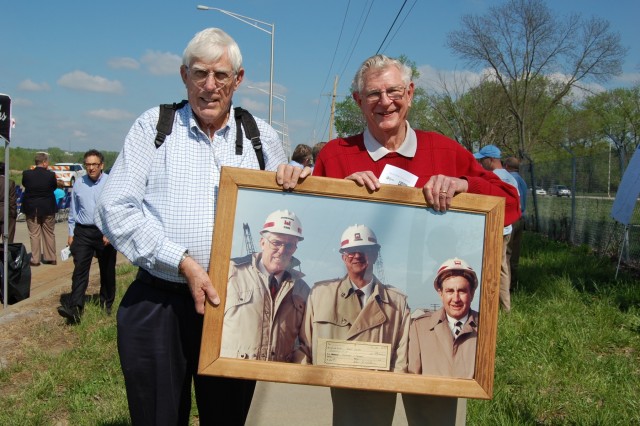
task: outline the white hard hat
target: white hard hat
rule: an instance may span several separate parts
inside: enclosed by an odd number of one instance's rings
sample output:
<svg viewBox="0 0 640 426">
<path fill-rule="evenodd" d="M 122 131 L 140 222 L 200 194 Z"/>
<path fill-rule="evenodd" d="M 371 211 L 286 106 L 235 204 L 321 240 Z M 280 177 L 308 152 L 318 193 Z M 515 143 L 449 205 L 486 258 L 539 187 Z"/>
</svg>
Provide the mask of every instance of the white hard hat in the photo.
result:
<svg viewBox="0 0 640 426">
<path fill-rule="evenodd" d="M 302 235 L 302 224 L 296 214 L 288 210 L 277 210 L 270 214 L 266 219 L 262 229 L 260 232 L 262 234 L 266 232 L 285 234 L 294 236 L 299 238 L 300 242 L 304 239 Z"/>
<path fill-rule="evenodd" d="M 441 289 L 442 283 L 448 277 L 455 275 L 463 276 L 469 281 L 472 291 L 477 288 L 478 282 L 475 271 L 463 260 L 456 258 L 445 261 L 439 268 L 434 282 L 434 288 L 437 290 Z"/>
<path fill-rule="evenodd" d="M 345 251 L 345 249 L 357 247 L 371 247 L 380 248 L 375 234 L 371 229 L 364 225 L 357 225 L 357 224 L 348 227 L 343 233 L 341 237 L 340 248 L 341 253 Z"/>
</svg>

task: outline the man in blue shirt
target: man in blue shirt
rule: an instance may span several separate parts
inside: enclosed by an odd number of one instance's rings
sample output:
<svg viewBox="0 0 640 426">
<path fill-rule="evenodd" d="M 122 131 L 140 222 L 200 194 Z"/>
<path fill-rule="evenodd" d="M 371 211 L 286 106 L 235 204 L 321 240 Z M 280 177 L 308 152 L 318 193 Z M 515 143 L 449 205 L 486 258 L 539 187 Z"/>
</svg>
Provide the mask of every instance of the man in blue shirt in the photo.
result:
<svg viewBox="0 0 640 426">
<path fill-rule="evenodd" d="M 518 188 L 517 182 L 513 176 L 502 166 L 501 157 L 501 153 L 498 147 L 494 145 L 487 145 L 474 154 L 474 156 L 484 169 L 491 171 L 499 177 L 503 181 L 517 188 Z M 510 263 L 507 251 L 507 247 L 511 237 L 513 226 L 509 225 L 503 228 L 503 238 L 502 257 L 500 279 L 500 291 L 499 293 L 500 305 L 507 314 L 511 310 L 510 293 L 510 285 L 511 281 L 510 274 Z"/>
<path fill-rule="evenodd" d="M 205 306 L 207 302 L 218 305 L 221 301 L 208 274 L 221 170 L 223 166 L 259 169 L 260 165 L 250 140 L 243 134 L 239 141 L 242 154 L 237 154 L 236 139 L 237 129 L 232 111 L 232 96 L 245 77 L 241 54 L 237 43 L 221 29 L 208 28 L 196 34 L 184 49 L 180 72 L 189 103 L 176 111 L 172 129 L 161 146 L 155 144 L 159 111 L 157 106 L 143 113 L 131 127 L 96 209 L 96 223 L 117 249 L 140 270 L 121 301 L 117 314 L 118 350 L 126 387 L 131 422 L 135 425 L 189 425 L 193 382 L 200 424 L 243 425 L 247 416 L 256 381 L 197 375 Z M 256 118 L 266 170 L 274 171 L 287 161 L 282 144 L 275 130 L 263 120 Z M 294 187 L 303 169 L 293 167 L 294 171 L 283 179 L 286 188 Z M 228 268 L 228 262 L 214 267 Z"/>
<path fill-rule="evenodd" d="M 85 294 L 88 286 L 90 268 L 93 258 L 97 257 L 100 270 L 100 305 L 109 315 L 115 298 L 116 279 L 115 274 L 115 268 L 117 252 L 100 230 L 95 226 L 94 215 L 96 203 L 109 176 L 103 173 L 104 157 L 102 153 L 92 148 L 84 154 L 84 164 L 88 174 L 75 182 L 72 190 L 68 221 L 68 227 L 69 231 L 68 242 L 74 263 L 71 294 L 68 301 L 58 308 L 58 313 L 72 323 L 79 323 L 84 307 Z"/>
</svg>

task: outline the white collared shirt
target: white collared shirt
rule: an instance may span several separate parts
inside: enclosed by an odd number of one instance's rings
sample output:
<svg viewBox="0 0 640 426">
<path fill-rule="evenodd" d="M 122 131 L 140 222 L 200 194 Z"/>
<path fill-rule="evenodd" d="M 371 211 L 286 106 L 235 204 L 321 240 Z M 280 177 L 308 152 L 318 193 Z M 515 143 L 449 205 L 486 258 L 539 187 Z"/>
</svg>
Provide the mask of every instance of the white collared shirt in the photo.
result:
<svg viewBox="0 0 640 426">
<path fill-rule="evenodd" d="M 260 169 L 257 158 L 250 140 L 244 136 L 242 155 L 235 155 L 236 127 L 232 112 L 226 124 L 215 132 L 212 139 L 202 131 L 189 105 L 176 111 L 172 132 L 158 149 L 154 143 L 160 107 L 152 108 L 141 115 L 132 126 L 125 140 L 123 148 L 116 161 L 96 206 L 95 223 L 117 250 L 123 254 L 135 265 L 143 268 L 156 277 L 174 282 L 186 282 L 186 278 L 179 273 L 178 264 L 186 250 L 205 270 L 209 269 L 211 248 L 221 169 L 225 166 Z M 279 165 L 288 162 L 276 131 L 263 120 L 256 118 L 264 155 L 266 170 L 275 171 Z"/>
<path fill-rule="evenodd" d="M 372 135 L 368 128 L 366 128 L 363 133 L 364 145 L 373 161 L 377 161 L 379 160 L 392 151 L 381 145 Z M 400 146 L 395 152 L 409 158 L 413 158 L 417 150 L 417 137 L 415 132 L 409 125 L 408 121 L 405 121 L 407 131 L 404 140 Z"/>
<path fill-rule="evenodd" d="M 371 281 L 361 288 L 358 288 L 350 279 L 350 282 L 354 291 L 360 289 L 363 293 L 362 302 L 362 306 L 364 306 L 371 295 L 373 291 L 373 278 Z"/>
<path fill-rule="evenodd" d="M 456 337 L 455 332 L 455 323 L 459 321 L 463 322 L 462 323 L 461 329 L 467 321 L 469 317 L 469 316 L 468 312 L 463 318 L 459 319 L 460 320 L 450 317 L 447 313 L 446 317 L 447 317 L 448 324 L 454 338 Z"/>
<path fill-rule="evenodd" d="M 271 274 L 268 272 L 264 264 L 262 259 L 263 259 L 261 254 L 260 259 L 260 260 L 257 264 L 259 271 L 265 275 L 265 276 L 270 277 Z M 278 288 L 279 288 L 283 280 L 283 276 L 285 271 L 283 270 L 274 275 L 276 279 L 278 284 Z M 269 283 L 267 279 L 266 285 L 268 289 L 268 287 Z"/>
</svg>

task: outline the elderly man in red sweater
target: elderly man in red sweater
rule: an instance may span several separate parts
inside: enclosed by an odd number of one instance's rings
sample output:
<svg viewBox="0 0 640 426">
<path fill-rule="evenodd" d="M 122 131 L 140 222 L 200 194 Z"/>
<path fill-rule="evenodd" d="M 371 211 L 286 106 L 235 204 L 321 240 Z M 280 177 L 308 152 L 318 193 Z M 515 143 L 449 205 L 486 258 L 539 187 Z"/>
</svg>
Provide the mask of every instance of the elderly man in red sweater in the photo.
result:
<svg viewBox="0 0 640 426">
<path fill-rule="evenodd" d="M 314 176 L 350 179 L 373 190 L 380 188 L 381 183 L 398 183 L 422 188 L 427 203 L 436 211 L 447 211 L 454 195 L 466 192 L 504 197 L 506 201 L 505 214 L 505 226 L 519 219 L 519 197 L 516 189 L 479 165 L 471 153 L 457 142 L 437 133 L 412 129 L 406 119 L 413 100 L 414 88 L 411 68 L 397 60 L 381 55 L 375 55 L 364 61 L 354 77 L 352 84 L 352 96 L 364 115 L 367 125 L 363 133 L 329 141 L 319 153 L 313 172 Z M 332 397 L 334 401 L 334 424 L 391 424 L 396 395 L 390 393 L 332 389 Z M 336 412 L 336 398 L 348 398 L 358 402 L 358 406 L 376 407 L 365 410 L 355 407 Z M 455 398 L 432 398 L 441 409 L 436 411 L 452 413 L 443 407 L 449 403 L 454 414 L 442 416 L 455 421 Z M 285 182 L 295 172 L 291 166 L 281 166 L 278 171 L 277 181 L 287 189 Z M 303 178 L 312 172 L 306 168 L 299 176 Z M 341 408 L 349 405 L 340 403 Z M 401 181 L 395 178 L 401 174 Z"/>
</svg>

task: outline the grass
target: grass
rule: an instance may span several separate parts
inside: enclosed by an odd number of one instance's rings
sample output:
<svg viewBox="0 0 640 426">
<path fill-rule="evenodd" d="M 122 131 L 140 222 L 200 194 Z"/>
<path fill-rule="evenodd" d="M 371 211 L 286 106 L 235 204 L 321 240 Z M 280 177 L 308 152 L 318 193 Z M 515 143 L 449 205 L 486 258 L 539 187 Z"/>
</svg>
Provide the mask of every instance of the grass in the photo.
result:
<svg viewBox="0 0 640 426">
<path fill-rule="evenodd" d="M 510 315 L 500 314 L 498 330 L 494 398 L 490 401 L 469 401 L 468 425 L 627 425 L 640 423 L 640 288 L 638 281 L 629 276 L 617 282 L 613 280 L 614 268 L 607 260 L 591 256 L 585 247 L 571 247 L 546 240 L 539 236 L 527 234 L 519 274 L 521 280 L 512 298 L 513 309 Z"/>
<path fill-rule="evenodd" d="M 634 277 L 626 275 L 614 281 L 615 266 L 605 259 L 596 258 L 584 247 L 571 247 L 547 240 L 535 234 L 525 233 L 519 276 L 520 282 L 512 297 L 513 312 L 499 317 L 494 395 L 492 401 L 469 400 L 467 421 L 468 425 L 623 425 L 640 424 L 640 285 Z M 129 425 L 126 397 L 115 344 L 115 317 L 104 317 L 97 306 L 88 305 L 80 326 L 66 327 L 66 346 L 58 351 L 31 349 L 22 362 L 0 371 L 0 417 L 1 425 Z M 133 277 L 133 267 L 118 268 L 118 302 Z M 28 338 L 38 339 L 65 328 L 56 323 L 31 330 Z"/>
</svg>

